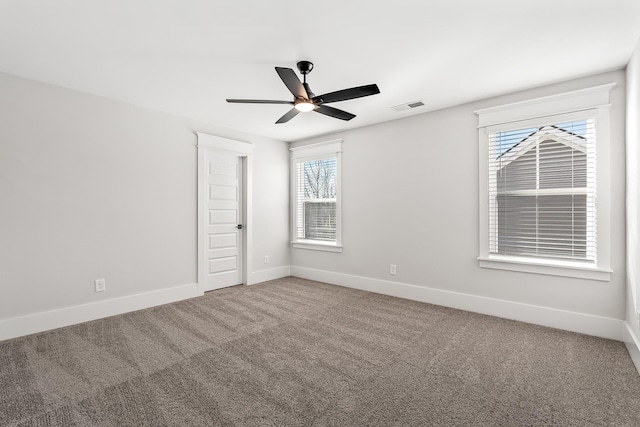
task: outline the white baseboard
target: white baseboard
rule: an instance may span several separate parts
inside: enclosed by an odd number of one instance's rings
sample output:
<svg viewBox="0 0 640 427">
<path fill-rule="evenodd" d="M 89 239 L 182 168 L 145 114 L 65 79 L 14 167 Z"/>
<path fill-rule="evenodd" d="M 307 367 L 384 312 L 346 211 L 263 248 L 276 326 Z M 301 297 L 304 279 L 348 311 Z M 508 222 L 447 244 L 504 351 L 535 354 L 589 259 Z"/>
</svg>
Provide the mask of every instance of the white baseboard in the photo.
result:
<svg viewBox="0 0 640 427">
<path fill-rule="evenodd" d="M 515 302 L 407 284 L 302 267 L 291 266 L 291 275 L 294 276 L 377 293 L 445 306 L 458 309 L 515 320 L 595 336 L 622 341 L 622 320 Z"/>
<path fill-rule="evenodd" d="M 204 295 L 197 283 L 175 287 L 95 302 L 17 317 L 0 320 L 0 340 L 4 340 L 32 334 L 75 324 L 147 308 Z"/>
<path fill-rule="evenodd" d="M 624 322 L 623 335 L 624 341 L 629 353 L 631 358 L 635 365 L 640 374 L 640 336 L 636 335 L 631 327 L 628 322 Z"/>
<path fill-rule="evenodd" d="M 247 284 L 250 285 L 286 277 L 290 275 L 290 265 L 284 266 L 268 269 L 251 272 L 249 279 Z"/>
<path fill-rule="evenodd" d="M 621 320 L 490 298 L 407 284 L 295 266 L 283 266 L 251 273 L 249 285 L 293 275 L 299 277 L 372 292 L 419 301 L 556 328 L 625 342 L 633 360 L 640 373 L 640 340 L 626 323 Z M 80 305 L 8 319 L 0 320 L 0 341 L 120 314 L 204 295 L 196 283 L 176 287 Z"/>
</svg>

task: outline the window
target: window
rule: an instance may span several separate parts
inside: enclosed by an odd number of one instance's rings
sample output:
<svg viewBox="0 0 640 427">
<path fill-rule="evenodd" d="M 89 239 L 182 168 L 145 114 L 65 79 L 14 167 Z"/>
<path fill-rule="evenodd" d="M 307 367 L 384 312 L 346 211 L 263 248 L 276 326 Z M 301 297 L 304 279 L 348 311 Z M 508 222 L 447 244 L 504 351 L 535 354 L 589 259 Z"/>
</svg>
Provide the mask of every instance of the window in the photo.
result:
<svg viewBox="0 0 640 427">
<path fill-rule="evenodd" d="M 301 239 L 332 242 L 336 242 L 336 164 L 338 160 L 334 157 L 315 160 L 301 161 L 297 163 L 297 177 L 296 190 L 297 208 L 296 239 Z"/>
<path fill-rule="evenodd" d="M 588 118 L 567 123 L 553 124 L 538 127 L 501 131 L 489 134 L 489 224 L 490 254 L 581 261 L 596 263 L 596 203 L 595 142 L 594 119 Z"/>
<path fill-rule="evenodd" d="M 480 267 L 486 267 L 610 281 L 609 257 L 608 190 L 608 95 L 612 85 L 593 88 L 475 112 L 480 116 Z"/>
<path fill-rule="evenodd" d="M 332 251 L 337 252 L 341 251 L 340 214 L 340 168 L 341 140 L 324 143 L 292 148 L 292 216 L 293 220 L 292 241 L 294 247 L 299 248 Z"/>
</svg>

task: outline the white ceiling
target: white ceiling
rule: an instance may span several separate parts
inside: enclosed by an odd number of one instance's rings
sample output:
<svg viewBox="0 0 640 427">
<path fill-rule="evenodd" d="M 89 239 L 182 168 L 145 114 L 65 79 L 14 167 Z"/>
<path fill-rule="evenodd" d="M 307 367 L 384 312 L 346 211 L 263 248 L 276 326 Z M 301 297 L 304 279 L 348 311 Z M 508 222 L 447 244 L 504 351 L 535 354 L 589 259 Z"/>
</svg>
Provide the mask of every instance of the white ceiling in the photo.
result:
<svg viewBox="0 0 640 427">
<path fill-rule="evenodd" d="M 496 95 L 625 67 L 640 35 L 640 0 L 403 0 L 374 2 L 367 0 L 229 0 L 0 0 L 0 71 L 279 140 L 290 141 L 386 121 Z M 311 60 L 316 66 L 307 79 L 316 95 L 354 86 L 377 83 L 381 91 L 379 95 L 331 104 L 358 116 L 347 122 L 314 113 L 300 114 L 288 123 L 276 125 L 275 121 L 290 108 L 285 105 L 227 104 L 224 98 L 293 99 L 273 68 L 279 66 L 296 69 L 297 60 Z M 389 107 L 421 99 L 426 107 L 397 112 Z"/>
</svg>

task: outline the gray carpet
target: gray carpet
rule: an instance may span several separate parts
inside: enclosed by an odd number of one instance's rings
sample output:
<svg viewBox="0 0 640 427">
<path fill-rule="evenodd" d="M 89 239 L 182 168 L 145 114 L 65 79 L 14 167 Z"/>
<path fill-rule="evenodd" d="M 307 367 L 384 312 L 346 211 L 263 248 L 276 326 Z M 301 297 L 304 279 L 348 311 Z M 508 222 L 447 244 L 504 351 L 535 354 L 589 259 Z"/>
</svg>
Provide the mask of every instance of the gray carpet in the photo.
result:
<svg viewBox="0 0 640 427">
<path fill-rule="evenodd" d="M 578 426 L 640 426 L 640 378 L 622 343 L 289 277 L 250 287 L 241 286 L 213 292 L 199 298 L 73 326 L 0 343 L 0 426 L 218 426 L 356 426 L 363 425 L 405 426 L 512 426 L 545 425 Z"/>
</svg>

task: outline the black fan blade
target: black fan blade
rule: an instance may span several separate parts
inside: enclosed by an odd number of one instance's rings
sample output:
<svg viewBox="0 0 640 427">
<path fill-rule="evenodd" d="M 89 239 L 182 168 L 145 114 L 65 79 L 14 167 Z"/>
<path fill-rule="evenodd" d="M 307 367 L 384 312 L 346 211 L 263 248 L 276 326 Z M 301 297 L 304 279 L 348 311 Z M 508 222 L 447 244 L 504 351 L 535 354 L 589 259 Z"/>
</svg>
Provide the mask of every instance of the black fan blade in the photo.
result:
<svg viewBox="0 0 640 427">
<path fill-rule="evenodd" d="M 328 106 L 323 105 L 319 105 L 313 110 L 319 113 L 332 117 L 347 121 L 353 119 L 355 115 L 342 110 L 338 109 Z"/>
<path fill-rule="evenodd" d="M 277 124 L 285 123 L 287 122 L 297 115 L 299 112 L 296 108 L 292 108 L 292 109 L 282 116 L 276 123 Z"/>
<path fill-rule="evenodd" d="M 243 99 L 226 99 L 227 102 L 232 103 L 244 103 L 265 104 L 287 104 L 291 105 L 294 103 L 290 101 L 272 100 L 265 100 Z"/>
<path fill-rule="evenodd" d="M 293 95 L 297 98 L 303 98 L 308 99 L 308 95 L 305 89 L 296 74 L 292 69 L 288 68 L 279 67 L 275 67 L 278 74 L 284 83 Z"/>
<path fill-rule="evenodd" d="M 320 101 L 323 103 L 327 103 L 336 102 L 358 98 L 372 95 L 380 93 L 379 89 L 375 83 L 370 85 L 360 86 L 333 92 L 317 96 L 312 100 L 316 101 Z"/>
</svg>

